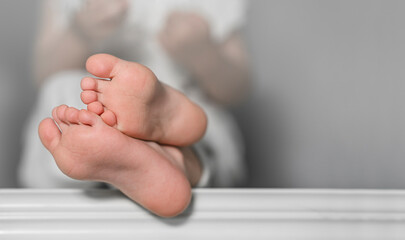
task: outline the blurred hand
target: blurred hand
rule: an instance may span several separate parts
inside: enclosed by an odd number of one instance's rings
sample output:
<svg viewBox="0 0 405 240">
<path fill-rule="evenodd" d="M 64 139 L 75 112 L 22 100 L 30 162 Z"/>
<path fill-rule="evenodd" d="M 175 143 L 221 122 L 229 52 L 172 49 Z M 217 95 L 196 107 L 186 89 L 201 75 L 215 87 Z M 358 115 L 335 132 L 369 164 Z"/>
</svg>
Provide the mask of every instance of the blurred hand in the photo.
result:
<svg viewBox="0 0 405 240">
<path fill-rule="evenodd" d="M 74 21 L 74 27 L 77 32 L 83 37 L 87 40 L 92 41 L 101 41 L 112 34 L 120 25 L 126 17 L 128 6 L 128 0 L 87 0 L 83 6 L 76 14 Z"/>
<path fill-rule="evenodd" d="M 213 45 L 211 36 L 209 23 L 204 18 L 197 14 L 185 12 L 173 12 L 168 17 L 165 25 L 158 37 L 162 45 L 170 55 L 172 57 L 179 62 L 185 64 L 193 58 L 195 57 L 208 46 Z"/>
</svg>

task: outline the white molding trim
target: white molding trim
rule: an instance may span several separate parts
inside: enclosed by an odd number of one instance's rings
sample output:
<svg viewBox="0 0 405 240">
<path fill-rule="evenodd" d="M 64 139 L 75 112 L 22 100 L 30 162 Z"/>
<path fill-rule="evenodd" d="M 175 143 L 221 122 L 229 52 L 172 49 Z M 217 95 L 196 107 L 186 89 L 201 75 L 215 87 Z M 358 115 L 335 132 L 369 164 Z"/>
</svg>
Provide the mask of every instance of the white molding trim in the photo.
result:
<svg viewBox="0 0 405 240">
<path fill-rule="evenodd" d="M 271 189 L 195 189 L 192 206 L 181 216 L 171 219 L 162 219 L 152 215 L 116 191 L 112 190 L 44 190 L 14 189 L 0 189 L 0 239 L 135 239 L 269 239 L 273 237 L 277 239 L 405 239 L 405 191 L 387 190 L 317 190 Z"/>
</svg>

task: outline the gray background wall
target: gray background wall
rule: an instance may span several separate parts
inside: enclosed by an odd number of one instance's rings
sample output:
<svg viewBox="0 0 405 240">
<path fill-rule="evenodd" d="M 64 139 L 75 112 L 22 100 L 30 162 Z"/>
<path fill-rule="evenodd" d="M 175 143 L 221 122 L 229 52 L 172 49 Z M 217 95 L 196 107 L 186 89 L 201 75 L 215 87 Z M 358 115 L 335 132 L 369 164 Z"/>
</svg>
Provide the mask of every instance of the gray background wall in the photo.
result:
<svg viewBox="0 0 405 240">
<path fill-rule="evenodd" d="M 15 173 L 20 154 L 21 144 L 21 135 L 23 124 L 29 112 L 35 97 L 35 92 L 32 80 L 29 74 L 30 65 L 31 47 L 35 29 L 37 3 L 40 1 L 8 0 L 2 0 L 0 3 L 0 187 L 14 187 L 18 185 L 15 177 Z"/>
<path fill-rule="evenodd" d="M 250 186 L 271 187 L 404 188 L 405 130 L 404 124 L 405 82 L 405 14 L 405 1 L 348 0 L 334 1 L 315 0 L 297 1 L 280 1 L 250 0 L 249 20 L 245 30 L 247 43 L 251 53 L 253 78 L 251 95 L 243 105 L 233 110 L 245 136 L 250 177 Z M 38 1 L 9 0 L 0 2 L 0 83 L 0 187 L 16 187 L 15 170 L 20 153 L 21 128 L 36 95 L 29 73 L 30 48 L 35 28 Z"/>
<path fill-rule="evenodd" d="M 251 163 L 251 180 L 252 185 L 286 187 L 318 187 L 401 188 L 405 187 L 404 167 L 405 153 L 405 67 L 405 1 L 395 1 L 342 0 L 336 1 L 309 0 L 303 1 L 281 1 L 253 1 L 247 33 L 254 63 L 255 83 L 252 96 L 238 116 L 245 132 L 249 151 L 247 160 Z"/>
</svg>

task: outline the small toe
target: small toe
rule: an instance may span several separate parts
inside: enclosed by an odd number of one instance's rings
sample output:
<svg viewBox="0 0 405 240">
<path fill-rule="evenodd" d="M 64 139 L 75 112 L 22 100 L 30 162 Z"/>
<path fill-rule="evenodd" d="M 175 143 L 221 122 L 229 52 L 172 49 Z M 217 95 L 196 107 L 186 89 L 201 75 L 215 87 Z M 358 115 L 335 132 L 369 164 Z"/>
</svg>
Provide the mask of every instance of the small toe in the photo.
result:
<svg viewBox="0 0 405 240">
<path fill-rule="evenodd" d="M 101 115 L 102 120 L 108 125 L 111 126 L 115 126 L 117 124 L 117 120 L 116 116 L 111 110 L 105 109 L 103 113 Z"/>
<path fill-rule="evenodd" d="M 93 126 L 96 123 L 97 119 L 98 116 L 91 112 L 83 109 L 79 111 L 79 122 L 85 125 Z"/>
<path fill-rule="evenodd" d="M 66 105 L 62 105 L 56 108 L 56 117 L 57 119 L 54 120 L 60 119 L 58 120 L 62 122 L 63 123 L 68 124 L 67 120 L 66 119 L 65 115 L 66 109 L 69 107 Z"/>
<path fill-rule="evenodd" d="M 75 108 L 71 107 L 68 107 L 65 112 L 65 118 L 69 123 L 78 124 L 79 122 L 79 110 Z"/>
<path fill-rule="evenodd" d="M 61 137 L 61 133 L 59 129 L 55 123 L 51 118 L 45 118 L 40 124 L 38 128 L 38 132 L 40 137 L 40 139 L 44 146 L 52 153 L 58 145 Z"/>
<path fill-rule="evenodd" d="M 88 105 L 87 107 L 88 111 L 95 113 L 95 114 L 100 115 L 104 112 L 104 107 L 100 102 L 96 101 L 97 102 L 93 102 L 89 104 Z"/>
<path fill-rule="evenodd" d="M 81 80 L 81 89 L 84 90 L 90 90 L 95 91 L 96 89 L 96 80 L 94 78 L 88 77 L 86 77 Z"/>
<path fill-rule="evenodd" d="M 98 100 L 98 95 L 95 91 L 89 90 L 83 90 L 85 91 L 81 92 L 81 99 L 84 104 L 89 104 Z"/>
<path fill-rule="evenodd" d="M 103 92 L 109 83 L 109 80 L 101 79 L 97 79 L 90 77 L 84 77 L 81 82 L 81 86 L 82 90 L 86 91 L 87 90 L 99 92 Z"/>
<path fill-rule="evenodd" d="M 55 122 L 56 122 L 57 126 L 59 126 L 60 130 L 64 131 L 65 127 L 66 129 L 67 124 L 62 121 L 59 117 L 58 114 L 59 116 L 58 112 L 61 110 L 58 110 L 62 107 L 60 105 L 59 107 L 55 107 L 52 111 L 52 117 Z"/>
</svg>

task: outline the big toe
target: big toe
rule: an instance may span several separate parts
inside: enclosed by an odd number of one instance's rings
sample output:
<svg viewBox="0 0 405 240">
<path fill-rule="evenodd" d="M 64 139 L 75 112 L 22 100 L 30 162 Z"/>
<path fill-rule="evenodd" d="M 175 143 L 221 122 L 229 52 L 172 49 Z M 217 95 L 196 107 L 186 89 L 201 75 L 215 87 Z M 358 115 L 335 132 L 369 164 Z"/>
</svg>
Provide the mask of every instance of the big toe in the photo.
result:
<svg viewBox="0 0 405 240">
<path fill-rule="evenodd" d="M 40 137 L 40 139 L 44 146 L 51 152 L 53 152 L 59 143 L 61 137 L 61 133 L 59 129 L 55 123 L 51 118 L 45 118 L 40 124 L 38 128 L 38 132 Z"/>
<path fill-rule="evenodd" d="M 113 77 L 114 73 L 113 72 L 115 66 L 120 60 L 120 59 L 111 55 L 107 54 L 97 54 L 88 58 L 87 62 L 86 63 L 86 67 L 87 71 L 97 77 L 105 78 L 109 78 Z"/>
<path fill-rule="evenodd" d="M 157 79 L 153 72 L 150 69 L 143 65 L 135 62 L 129 62 L 108 54 L 97 54 L 88 58 L 86 64 L 86 68 L 88 72 L 99 78 L 105 78 L 113 80 L 116 78 L 120 79 L 120 83 L 125 82 L 123 88 L 130 88 L 132 87 L 127 85 L 129 80 L 130 83 L 140 81 L 139 86 L 144 85 L 143 81 L 150 81 L 154 82 L 158 80 Z M 92 90 L 100 92 L 104 92 L 104 90 L 109 84 L 109 80 L 101 79 L 93 79 L 96 81 L 90 81 L 90 79 L 86 78 L 81 85 L 83 90 Z"/>
</svg>

